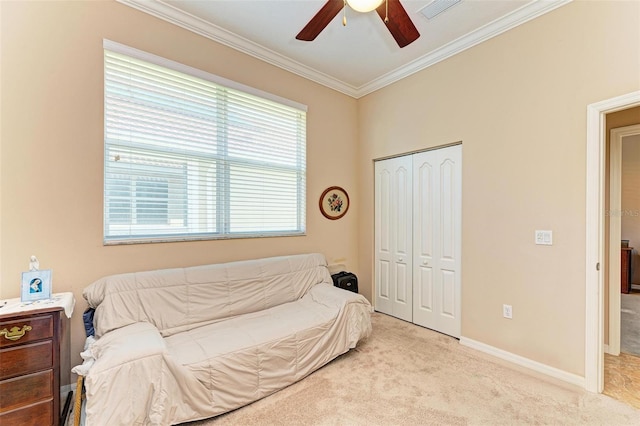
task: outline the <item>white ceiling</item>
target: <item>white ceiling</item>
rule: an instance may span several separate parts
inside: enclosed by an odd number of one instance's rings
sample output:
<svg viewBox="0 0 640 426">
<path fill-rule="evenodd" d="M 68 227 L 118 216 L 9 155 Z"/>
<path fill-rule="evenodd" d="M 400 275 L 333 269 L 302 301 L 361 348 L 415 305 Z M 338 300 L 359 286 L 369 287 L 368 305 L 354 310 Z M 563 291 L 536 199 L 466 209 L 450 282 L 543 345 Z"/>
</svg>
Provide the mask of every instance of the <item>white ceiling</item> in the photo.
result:
<svg viewBox="0 0 640 426">
<path fill-rule="evenodd" d="M 429 21 L 420 11 L 434 0 L 400 0 L 421 35 L 417 40 L 401 50 L 375 11 L 363 14 L 347 8 L 347 27 L 342 26 L 342 12 L 338 14 L 313 42 L 298 41 L 294 38 L 327 1 L 325 0 L 118 0 L 123 3 L 183 27 L 248 54 L 354 97 L 358 98 L 374 91 L 567 3 L 572 0 L 463 0 Z"/>
</svg>

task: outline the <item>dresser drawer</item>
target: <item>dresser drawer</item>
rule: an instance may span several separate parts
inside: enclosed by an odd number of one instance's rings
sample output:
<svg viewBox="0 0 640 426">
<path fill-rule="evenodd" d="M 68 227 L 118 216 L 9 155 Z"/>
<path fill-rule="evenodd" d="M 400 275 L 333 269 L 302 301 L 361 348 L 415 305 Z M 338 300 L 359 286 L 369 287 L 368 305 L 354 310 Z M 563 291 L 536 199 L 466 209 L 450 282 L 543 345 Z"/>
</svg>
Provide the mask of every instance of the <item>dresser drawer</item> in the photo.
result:
<svg viewBox="0 0 640 426">
<path fill-rule="evenodd" d="M 52 306 L 46 308 L 27 306 L 23 311 L 0 314 L 0 426 L 59 426 L 66 423 L 67 408 L 61 410 L 60 397 L 60 386 L 66 384 L 70 368 L 69 357 L 69 321 L 62 307 Z M 14 298 L 14 304 L 20 300 Z"/>
<path fill-rule="evenodd" d="M 14 410 L 0 413 L 0 425 L 5 426 L 12 426 L 16 425 L 23 426 L 41 426 L 57 424 L 57 416 L 55 419 L 54 416 L 53 401 L 44 401 Z"/>
<path fill-rule="evenodd" d="M 0 380 L 8 378 L 53 368 L 53 341 L 49 340 L 41 342 L 13 347 L 0 350 Z"/>
<path fill-rule="evenodd" d="M 18 408 L 22 406 L 45 400 L 52 400 L 54 394 L 52 385 L 53 381 L 53 370 L 49 370 L 28 375 L 0 381 L 0 413 Z"/>
<path fill-rule="evenodd" d="M 30 318 L 0 322 L 0 348 L 31 342 L 52 337 L 54 330 L 54 321 L 52 315 L 43 315 Z"/>
</svg>

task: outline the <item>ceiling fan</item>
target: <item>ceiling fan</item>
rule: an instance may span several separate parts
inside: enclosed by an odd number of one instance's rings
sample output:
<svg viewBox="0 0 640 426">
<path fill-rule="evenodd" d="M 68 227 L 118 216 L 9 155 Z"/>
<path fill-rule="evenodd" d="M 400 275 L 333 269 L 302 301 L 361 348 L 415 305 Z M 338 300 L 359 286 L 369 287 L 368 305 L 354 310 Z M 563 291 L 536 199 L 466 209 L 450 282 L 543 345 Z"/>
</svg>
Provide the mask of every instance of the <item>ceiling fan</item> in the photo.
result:
<svg viewBox="0 0 640 426">
<path fill-rule="evenodd" d="M 371 11 L 375 8 L 376 11 L 401 49 L 416 40 L 420 35 L 403 6 L 399 0 L 384 0 L 380 1 L 376 0 L 365 2 L 372 5 L 369 7 L 360 8 L 358 3 L 363 3 L 353 0 L 328 0 L 325 4 L 307 24 L 296 37 L 297 40 L 310 41 L 314 40 L 333 19 L 347 4 L 356 11 L 365 12 Z M 343 19 L 343 26 L 347 22 Z"/>
</svg>

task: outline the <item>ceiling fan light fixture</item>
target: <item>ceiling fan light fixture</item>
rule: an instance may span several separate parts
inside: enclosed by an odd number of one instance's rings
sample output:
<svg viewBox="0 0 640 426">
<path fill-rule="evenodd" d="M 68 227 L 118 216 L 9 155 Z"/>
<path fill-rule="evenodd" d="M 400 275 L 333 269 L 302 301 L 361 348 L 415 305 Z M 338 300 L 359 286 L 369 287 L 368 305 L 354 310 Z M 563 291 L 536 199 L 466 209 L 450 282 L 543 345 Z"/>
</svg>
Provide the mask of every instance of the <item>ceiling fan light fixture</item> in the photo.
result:
<svg viewBox="0 0 640 426">
<path fill-rule="evenodd" d="M 382 4 L 384 0 L 346 0 L 346 3 L 354 10 L 358 12 L 362 12 L 364 13 L 372 11 L 378 8 Z"/>
</svg>

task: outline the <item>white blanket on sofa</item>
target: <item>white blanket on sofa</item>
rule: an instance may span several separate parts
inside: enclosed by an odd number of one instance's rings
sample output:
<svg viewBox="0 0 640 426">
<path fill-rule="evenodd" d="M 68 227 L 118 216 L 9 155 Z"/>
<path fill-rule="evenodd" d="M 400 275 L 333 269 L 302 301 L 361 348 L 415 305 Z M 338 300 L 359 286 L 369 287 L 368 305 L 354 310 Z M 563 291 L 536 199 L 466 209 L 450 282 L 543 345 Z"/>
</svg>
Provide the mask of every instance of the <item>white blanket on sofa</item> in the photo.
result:
<svg viewBox="0 0 640 426">
<path fill-rule="evenodd" d="M 371 331 L 369 302 L 360 295 L 333 287 L 324 256 L 317 254 L 264 259 L 198 267 L 127 274 L 103 278 L 85 289 L 84 296 L 92 307 L 96 308 L 94 324 L 98 338 L 89 350 L 94 361 L 86 375 L 87 404 L 86 417 L 88 425 L 165 425 L 206 418 L 229 411 L 266 396 L 302 378 L 351 348 Z"/>
</svg>

